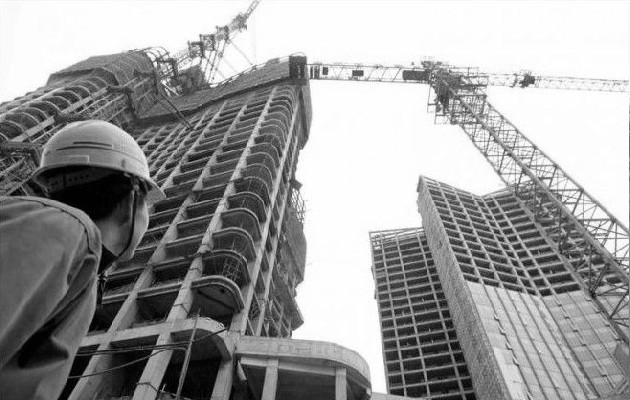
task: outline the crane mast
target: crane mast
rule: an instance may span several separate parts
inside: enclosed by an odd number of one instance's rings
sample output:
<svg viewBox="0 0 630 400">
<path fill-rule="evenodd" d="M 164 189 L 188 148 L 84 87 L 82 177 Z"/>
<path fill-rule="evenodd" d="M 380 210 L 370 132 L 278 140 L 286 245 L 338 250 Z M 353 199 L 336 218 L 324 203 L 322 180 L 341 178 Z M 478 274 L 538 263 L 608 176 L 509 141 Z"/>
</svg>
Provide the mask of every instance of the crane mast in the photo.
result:
<svg viewBox="0 0 630 400">
<path fill-rule="evenodd" d="M 435 111 L 435 121 L 459 125 L 505 183 L 531 212 L 573 268 L 576 276 L 587 289 L 599 309 L 605 314 L 620 338 L 628 344 L 629 258 L 629 230 L 574 180 L 555 162 L 522 133 L 487 100 L 486 87 L 491 86 L 557 88 L 577 90 L 620 92 L 628 91 L 628 81 L 580 78 L 535 76 L 530 73 L 506 74 L 488 74 L 471 67 L 452 67 L 443 62 L 423 61 L 420 66 L 392 66 L 333 63 L 312 63 L 309 67 L 310 79 L 414 83 L 428 83 L 436 97 L 428 102 L 429 109 Z"/>
</svg>

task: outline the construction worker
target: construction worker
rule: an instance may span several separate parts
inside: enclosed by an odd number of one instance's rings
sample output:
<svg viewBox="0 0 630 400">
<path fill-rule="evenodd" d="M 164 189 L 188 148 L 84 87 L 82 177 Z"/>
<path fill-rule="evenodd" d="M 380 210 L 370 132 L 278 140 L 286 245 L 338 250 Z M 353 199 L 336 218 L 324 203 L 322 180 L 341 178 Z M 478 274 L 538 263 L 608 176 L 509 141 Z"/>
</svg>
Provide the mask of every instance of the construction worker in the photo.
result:
<svg viewBox="0 0 630 400">
<path fill-rule="evenodd" d="M 76 353 L 93 317 L 97 301 L 98 277 L 116 260 L 130 260 L 148 226 L 148 204 L 165 196 L 149 175 L 147 160 L 141 149 L 129 134 L 108 122 L 91 120 L 69 124 L 54 135 L 45 146 L 39 168 L 35 171 L 35 179 L 44 187 L 50 198 L 28 197 L 0 197 L 0 399 L 56 399 L 63 389 Z"/>
</svg>

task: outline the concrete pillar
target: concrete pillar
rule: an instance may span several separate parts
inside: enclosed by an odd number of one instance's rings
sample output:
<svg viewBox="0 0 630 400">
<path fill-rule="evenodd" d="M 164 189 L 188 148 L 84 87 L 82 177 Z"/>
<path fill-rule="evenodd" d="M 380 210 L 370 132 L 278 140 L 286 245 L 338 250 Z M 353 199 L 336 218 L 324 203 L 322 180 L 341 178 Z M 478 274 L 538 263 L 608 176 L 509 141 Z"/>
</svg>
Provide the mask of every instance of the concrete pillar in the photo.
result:
<svg viewBox="0 0 630 400">
<path fill-rule="evenodd" d="M 210 400 L 229 400 L 234 377 L 234 373 L 233 358 L 222 362 L 220 366 L 215 380 L 213 389 L 212 394 Z"/>
<path fill-rule="evenodd" d="M 261 400 L 275 400 L 276 396 L 278 376 L 278 359 L 270 359 L 267 364 L 263 389 Z"/>
<path fill-rule="evenodd" d="M 80 379 L 69 397 L 69 400 L 91 399 L 96 398 L 101 392 L 104 383 L 108 377 L 105 373 L 105 375 L 97 375 Z M 88 365 L 84 374 L 90 373 L 94 373 L 108 369 L 113 367 L 113 355 L 98 355 L 92 357 Z M 107 349 L 108 344 L 101 344 L 98 349 L 103 350 Z"/>
<path fill-rule="evenodd" d="M 172 350 L 170 351 L 163 351 L 150 358 L 146 365 L 135 389 L 133 397 L 133 400 L 154 400 L 157 396 L 159 390 L 159 386 L 170 363 L 173 352 Z M 167 340 L 159 341 L 158 344 L 168 344 Z"/>
<path fill-rule="evenodd" d="M 347 375 L 346 368 L 338 367 L 335 371 L 335 400 L 347 400 Z"/>
</svg>

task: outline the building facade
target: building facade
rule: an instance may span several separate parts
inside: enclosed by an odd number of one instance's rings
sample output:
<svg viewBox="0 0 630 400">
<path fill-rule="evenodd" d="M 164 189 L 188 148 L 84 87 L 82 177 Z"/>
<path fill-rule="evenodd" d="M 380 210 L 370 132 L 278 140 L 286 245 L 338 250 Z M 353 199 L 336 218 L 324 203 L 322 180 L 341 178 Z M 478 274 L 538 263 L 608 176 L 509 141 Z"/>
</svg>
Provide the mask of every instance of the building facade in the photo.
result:
<svg viewBox="0 0 630 400">
<path fill-rule="evenodd" d="M 373 259 L 373 272 L 376 288 L 376 295 L 382 334 L 384 360 L 388 393 L 433 399 L 466 400 L 475 399 L 471 379 L 450 313 L 435 262 L 428 245 L 426 235 L 422 227 L 370 233 Z"/>
<path fill-rule="evenodd" d="M 105 119 L 125 128 L 145 151 L 152 175 L 168 198 L 151 206 L 149 228 L 132 260 L 115 264 L 109 271 L 102 300 L 76 358 L 62 399 L 172 399 L 178 394 L 184 399 L 368 399 L 371 395 L 369 367 L 356 352 L 331 343 L 291 339 L 292 332 L 304 322 L 295 300 L 297 286 L 304 278 L 306 242 L 303 232 L 303 209 L 295 174 L 300 151 L 307 142 L 311 117 L 309 85 L 305 72 L 306 58 L 300 56 L 268 61 L 212 88 L 189 88 L 177 96 L 166 96 L 155 55 L 149 50 L 93 57 L 52 75 L 46 86 L 0 106 L 0 140 L 3 151 L 2 193 L 15 195 L 37 193 L 39 188 L 23 182 L 36 162 L 38 150 L 52 134 L 72 120 Z"/>
<path fill-rule="evenodd" d="M 390 392 L 415 396 L 418 378 L 431 399 L 428 359 L 435 356 L 431 353 L 425 356 L 422 342 L 411 339 L 416 365 L 423 365 L 420 379 L 409 373 L 408 354 L 402 351 L 411 338 L 403 331 L 410 322 L 418 338 L 426 325 L 436 320 L 435 328 L 448 338 L 448 352 L 442 339 L 447 374 L 435 380 L 451 382 L 450 393 L 438 393 L 435 398 L 467 398 L 462 385 L 454 385 L 464 379 L 453 371 L 465 364 L 475 395 L 483 399 L 576 399 L 607 398 L 628 393 L 628 349 L 593 303 L 567 259 L 561 256 L 543 229 L 544 220 L 538 219 L 508 190 L 484 196 L 477 196 L 436 181 L 421 177 L 418 187 L 418 206 L 423 220 L 424 230 L 372 232 L 373 272 L 375 278 L 383 333 L 383 348 Z M 422 288 L 433 295 L 431 302 L 442 302 L 439 316 L 435 313 L 428 319 L 416 309 L 423 305 L 422 297 L 415 295 Z M 425 270 L 433 281 L 417 285 L 405 276 L 416 269 Z M 456 364 L 453 348 L 462 350 L 462 364 Z M 405 320 L 395 313 L 412 313 L 414 320 Z M 451 320 L 455 335 L 449 337 L 448 324 Z"/>
</svg>

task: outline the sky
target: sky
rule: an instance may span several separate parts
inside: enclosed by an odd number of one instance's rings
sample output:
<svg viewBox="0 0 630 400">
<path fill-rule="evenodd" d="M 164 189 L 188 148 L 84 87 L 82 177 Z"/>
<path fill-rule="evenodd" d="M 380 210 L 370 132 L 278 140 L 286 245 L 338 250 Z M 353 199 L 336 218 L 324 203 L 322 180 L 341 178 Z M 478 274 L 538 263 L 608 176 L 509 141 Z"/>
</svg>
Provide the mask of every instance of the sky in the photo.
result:
<svg viewBox="0 0 630 400">
<path fill-rule="evenodd" d="M 308 244 L 306 279 L 298 289 L 298 301 L 306 323 L 294 333 L 294 338 L 331 341 L 358 351 L 370 365 L 373 391 L 385 392 L 379 325 L 371 271 L 369 231 L 419 226 L 423 223 L 416 209 L 416 187 L 420 174 L 481 195 L 502 188 L 499 178 L 458 127 L 434 124 L 433 115 L 427 113 L 428 87 L 418 84 L 312 81 L 311 86 L 313 118 L 309 141 L 300 156 L 297 174 L 307 206 L 305 232 Z M 297 1 L 263 0 L 251 17 L 247 31 L 238 36 L 235 44 L 255 62 L 299 52 L 306 54 L 310 61 L 394 64 L 408 64 L 428 56 L 460 65 L 478 66 L 485 71 L 512 72 L 527 69 L 537 74 L 618 79 L 628 79 L 630 64 L 630 3 L 624 1 Z M 49 74 L 90 56 L 158 45 L 172 51 L 183 48 L 187 42 L 224 24 L 249 5 L 249 1 L 0 1 L 0 101 L 6 101 L 45 84 Z M 628 172 L 628 94 L 534 89 L 489 88 L 489 101 L 613 214 L 628 226 L 629 181 Z M 236 52 L 228 53 L 231 65 L 244 65 L 244 60 Z"/>
</svg>

